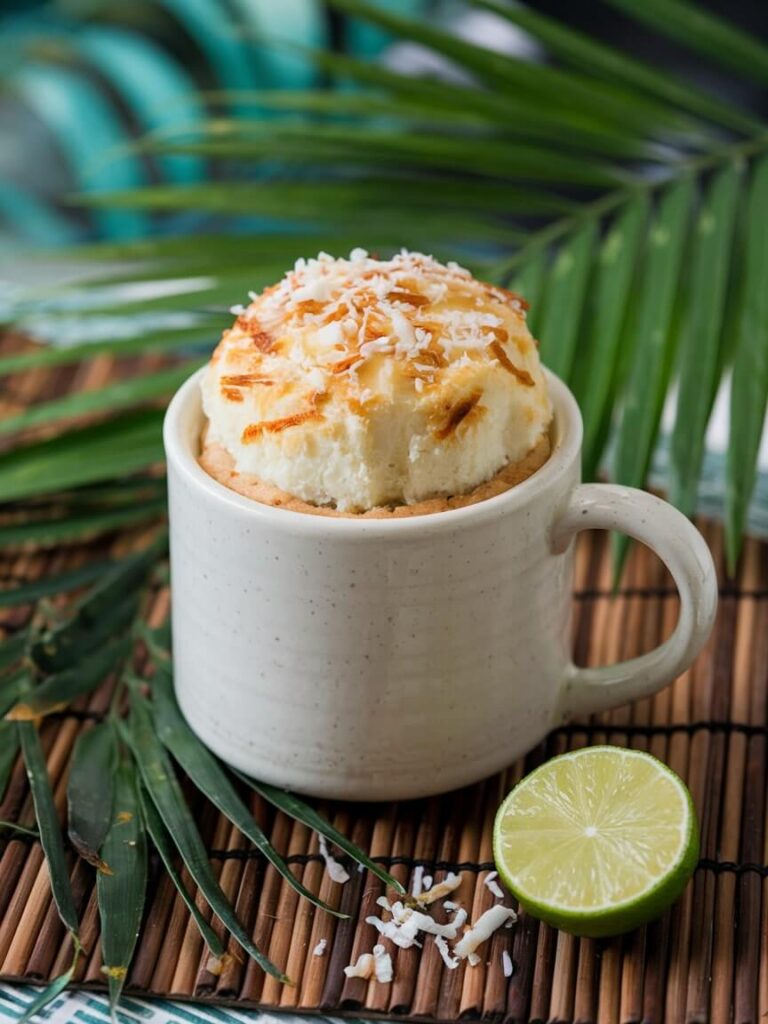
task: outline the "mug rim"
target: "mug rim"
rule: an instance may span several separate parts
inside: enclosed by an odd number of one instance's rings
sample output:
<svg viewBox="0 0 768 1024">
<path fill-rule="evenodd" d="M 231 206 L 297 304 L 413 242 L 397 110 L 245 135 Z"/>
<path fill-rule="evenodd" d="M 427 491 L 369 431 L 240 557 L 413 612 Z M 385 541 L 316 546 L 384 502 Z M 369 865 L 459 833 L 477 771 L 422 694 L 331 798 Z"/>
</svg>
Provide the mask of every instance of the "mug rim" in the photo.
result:
<svg viewBox="0 0 768 1024">
<path fill-rule="evenodd" d="M 207 364 L 192 373 L 176 391 L 167 408 L 163 424 L 163 440 L 167 463 L 184 475 L 190 485 L 203 491 L 210 500 L 229 506 L 283 531 L 321 536 L 347 534 L 350 538 L 424 533 L 475 524 L 502 516 L 525 505 L 571 468 L 580 457 L 583 429 L 581 414 L 574 396 L 565 383 L 547 368 L 543 367 L 553 408 L 553 448 L 547 461 L 529 477 L 501 493 L 469 505 L 408 517 L 371 518 L 323 516 L 266 504 L 244 496 L 222 484 L 203 469 L 185 436 L 185 419 L 192 415 L 202 419 L 201 381 L 207 369 Z"/>
</svg>

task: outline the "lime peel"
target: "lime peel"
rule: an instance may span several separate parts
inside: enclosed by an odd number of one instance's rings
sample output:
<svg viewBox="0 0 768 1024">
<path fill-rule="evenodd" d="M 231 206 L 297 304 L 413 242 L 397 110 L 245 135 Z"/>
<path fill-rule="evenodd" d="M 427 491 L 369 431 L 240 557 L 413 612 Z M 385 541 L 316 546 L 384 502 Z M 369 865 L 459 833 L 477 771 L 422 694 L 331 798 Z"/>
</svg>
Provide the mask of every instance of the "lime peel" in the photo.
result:
<svg viewBox="0 0 768 1024">
<path fill-rule="evenodd" d="M 511 792 L 498 811 L 494 829 L 494 856 L 501 879 L 528 913 L 575 935 L 598 937 L 623 933 L 656 917 L 680 895 L 697 864 L 699 851 L 698 823 L 690 793 L 681 779 L 660 761 L 645 752 L 610 746 L 582 748 L 553 758 L 524 778 Z"/>
</svg>

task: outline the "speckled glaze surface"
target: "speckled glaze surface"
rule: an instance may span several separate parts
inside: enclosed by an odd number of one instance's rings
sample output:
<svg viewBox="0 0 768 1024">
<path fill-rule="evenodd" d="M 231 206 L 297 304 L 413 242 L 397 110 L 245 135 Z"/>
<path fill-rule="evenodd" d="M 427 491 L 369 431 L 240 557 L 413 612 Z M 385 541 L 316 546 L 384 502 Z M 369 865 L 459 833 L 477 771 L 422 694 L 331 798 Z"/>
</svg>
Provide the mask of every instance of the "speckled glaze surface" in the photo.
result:
<svg viewBox="0 0 768 1024">
<path fill-rule="evenodd" d="M 169 407 L 164 428 L 169 480 L 175 684 L 180 706 L 193 730 L 222 759 L 257 778 L 308 794 L 345 799 L 404 799 L 445 791 L 478 780 L 511 762 L 571 713 L 604 708 L 655 692 L 687 667 L 705 642 L 713 621 L 717 596 L 714 566 L 704 541 L 687 519 L 660 500 L 637 490 L 606 485 L 579 485 L 581 420 L 573 398 L 560 380 L 548 375 L 555 411 L 553 454 L 543 468 L 515 488 L 477 505 L 414 518 L 373 520 L 318 517 L 259 504 L 232 492 L 207 475 L 196 462 L 202 425 L 199 371 L 182 386 Z M 665 644 L 639 659 L 595 671 L 572 667 L 569 645 L 573 535 L 586 528 L 616 528 L 654 547 L 669 567 L 681 592 L 681 614 L 675 633 Z"/>
</svg>

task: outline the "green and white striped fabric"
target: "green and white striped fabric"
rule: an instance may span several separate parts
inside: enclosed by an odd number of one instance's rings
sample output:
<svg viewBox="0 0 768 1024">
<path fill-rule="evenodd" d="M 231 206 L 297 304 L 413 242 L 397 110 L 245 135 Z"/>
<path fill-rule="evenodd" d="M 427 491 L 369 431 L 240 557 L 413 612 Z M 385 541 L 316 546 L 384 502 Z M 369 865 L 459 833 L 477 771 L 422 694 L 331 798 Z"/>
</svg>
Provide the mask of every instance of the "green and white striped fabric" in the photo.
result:
<svg viewBox="0 0 768 1024">
<path fill-rule="evenodd" d="M 119 1024 L 306 1024 L 311 1021 L 321 1024 L 363 1024 L 349 1019 L 342 1021 L 336 1018 L 290 1014 L 272 1014 L 255 1011 L 243 1011 L 200 1003 L 180 1003 L 164 1000 L 144 1001 L 125 997 L 121 1002 L 118 1017 Z M 91 992 L 66 992 L 50 1004 L 38 1017 L 50 1024 L 111 1024 L 107 997 Z M 0 1024 L 19 1020 L 38 991 L 30 986 L 14 986 L 0 983 Z"/>
</svg>

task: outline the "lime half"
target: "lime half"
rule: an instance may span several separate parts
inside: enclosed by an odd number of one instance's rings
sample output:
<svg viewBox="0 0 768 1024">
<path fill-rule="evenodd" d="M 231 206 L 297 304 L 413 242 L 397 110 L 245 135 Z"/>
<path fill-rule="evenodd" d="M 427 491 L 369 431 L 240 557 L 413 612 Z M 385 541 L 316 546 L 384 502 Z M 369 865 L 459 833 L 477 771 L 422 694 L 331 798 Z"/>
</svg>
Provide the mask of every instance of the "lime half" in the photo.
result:
<svg viewBox="0 0 768 1024">
<path fill-rule="evenodd" d="M 691 795 L 682 780 L 664 764 L 646 753 L 610 746 L 595 746 L 556 756 L 523 779 L 512 791 L 498 810 L 494 830 L 494 857 L 500 876 L 523 907 L 532 915 L 572 934 L 594 937 L 619 934 L 655 918 L 681 894 L 697 863 L 699 847 L 698 828 Z"/>
</svg>

